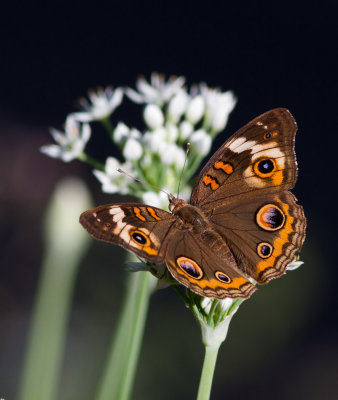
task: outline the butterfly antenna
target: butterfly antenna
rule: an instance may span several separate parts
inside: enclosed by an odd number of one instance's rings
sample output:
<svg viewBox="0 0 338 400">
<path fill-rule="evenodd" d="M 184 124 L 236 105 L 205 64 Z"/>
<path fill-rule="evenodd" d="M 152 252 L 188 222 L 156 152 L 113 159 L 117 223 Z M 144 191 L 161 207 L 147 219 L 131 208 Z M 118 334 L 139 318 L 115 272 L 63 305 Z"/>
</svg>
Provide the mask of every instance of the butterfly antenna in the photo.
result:
<svg viewBox="0 0 338 400">
<path fill-rule="evenodd" d="M 188 142 L 186 146 L 186 151 L 184 163 L 180 176 L 178 186 L 177 194 L 177 198 L 179 197 L 180 187 L 183 175 L 183 173 L 185 169 L 187 161 L 189 151 L 190 147 L 190 143 Z"/>
<path fill-rule="evenodd" d="M 117 170 L 118 172 L 123 174 L 127 176 L 133 180 L 138 182 L 144 184 L 148 185 L 156 189 L 165 193 L 168 197 L 173 196 L 170 194 L 166 191 L 165 190 L 158 187 L 148 182 L 144 181 L 141 180 L 135 177 L 123 170 L 119 168 L 117 168 Z"/>
</svg>

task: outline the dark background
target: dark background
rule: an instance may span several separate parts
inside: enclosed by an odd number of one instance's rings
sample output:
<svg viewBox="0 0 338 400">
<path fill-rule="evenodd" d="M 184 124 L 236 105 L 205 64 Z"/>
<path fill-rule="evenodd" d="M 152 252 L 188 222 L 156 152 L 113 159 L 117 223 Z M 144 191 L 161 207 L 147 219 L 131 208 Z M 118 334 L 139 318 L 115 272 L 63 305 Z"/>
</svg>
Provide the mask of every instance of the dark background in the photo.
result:
<svg viewBox="0 0 338 400">
<path fill-rule="evenodd" d="M 308 220 L 307 237 L 302 254 L 305 266 L 264 287 L 243 305 L 231 324 L 227 341 L 222 347 L 217 366 L 212 399 L 300 399 L 338 399 L 338 353 L 337 330 L 336 252 L 337 118 L 337 9 L 335 2 L 299 3 L 273 2 L 269 3 L 187 2 L 173 3 L 124 1 L 123 5 L 111 2 L 68 4 L 66 8 L 57 3 L 13 5 L 4 10 L 1 23 L 0 98 L 1 181 L 0 328 L 0 396 L 11 400 L 16 392 L 30 315 L 40 269 L 43 242 L 41 226 L 46 205 L 55 185 L 63 176 L 76 175 L 86 180 L 97 204 L 115 201 L 116 197 L 103 195 L 89 168 L 76 162 L 66 164 L 39 154 L 40 145 L 51 143 L 48 126 L 61 128 L 67 113 L 75 111 L 74 102 L 90 88 L 107 84 L 133 86 L 140 73 L 149 78 L 151 71 L 186 76 L 188 85 L 204 81 L 209 85 L 233 90 L 239 101 L 224 132 L 218 136 L 214 150 L 232 133 L 252 118 L 272 108 L 281 106 L 289 108 L 298 122 L 299 130 L 296 143 L 299 177 L 294 193 L 304 207 Z M 92 399 L 102 368 L 124 289 L 125 275 L 120 267 L 124 253 L 122 249 L 94 242 L 78 274 L 60 388 L 60 400 Z M 198 329 L 192 317 L 173 290 L 167 289 L 156 293 L 152 298 L 133 399 L 191 399 L 195 396 L 203 355 Z M 104 158 L 116 150 L 107 151 L 105 137 L 98 135 L 92 151 Z M 138 125 L 139 119 L 121 110 L 119 117 L 130 125 Z M 116 267 L 110 262 L 117 257 L 121 258 Z"/>
</svg>

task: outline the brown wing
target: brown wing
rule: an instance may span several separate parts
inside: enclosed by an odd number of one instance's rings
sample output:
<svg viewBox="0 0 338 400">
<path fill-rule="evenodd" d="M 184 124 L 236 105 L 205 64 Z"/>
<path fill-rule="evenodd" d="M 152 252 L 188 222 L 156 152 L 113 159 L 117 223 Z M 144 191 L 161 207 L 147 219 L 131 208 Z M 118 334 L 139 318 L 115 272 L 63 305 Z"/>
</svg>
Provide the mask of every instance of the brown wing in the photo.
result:
<svg viewBox="0 0 338 400">
<path fill-rule="evenodd" d="M 235 297 L 247 298 L 257 289 L 243 274 L 237 267 L 234 259 L 227 245 L 216 232 L 209 231 L 205 231 L 198 234 L 190 230 L 179 230 L 179 228 L 171 238 L 167 248 L 166 261 L 167 266 L 170 272 L 176 280 L 193 291 L 203 296 L 222 299 L 226 297 L 237 298 Z"/>
<path fill-rule="evenodd" d="M 225 205 L 216 208 L 210 216 L 210 220 L 213 224 L 214 228 L 224 239 L 231 250 L 238 266 L 243 272 L 262 284 L 280 276 L 285 272 L 287 265 L 295 259 L 297 253 L 301 248 L 305 238 L 306 220 L 301 206 L 297 204 L 295 196 L 291 192 L 286 191 L 252 199 L 248 201 L 244 200 L 235 204 Z"/>
<path fill-rule="evenodd" d="M 117 244 L 147 260 L 156 263 L 164 262 L 164 257 L 173 225 L 176 219 L 173 215 L 163 210 L 153 207 L 136 203 L 124 203 L 120 204 L 110 204 L 97 207 L 84 212 L 80 217 L 80 222 L 83 226 L 91 235 L 97 239 Z"/>
<path fill-rule="evenodd" d="M 294 148 L 294 140 L 297 129 L 296 123 L 289 111 L 282 108 L 277 108 L 261 115 L 250 122 L 238 131 L 228 140 L 221 147 L 211 158 L 201 172 L 197 179 L 191 195 L 191 204 L 200 206 L 205 212 L 216 208 L 221 204 L 236 202 L 243 199 L 292 188 L 295 184 L 297 172 Z"/>
</svg>

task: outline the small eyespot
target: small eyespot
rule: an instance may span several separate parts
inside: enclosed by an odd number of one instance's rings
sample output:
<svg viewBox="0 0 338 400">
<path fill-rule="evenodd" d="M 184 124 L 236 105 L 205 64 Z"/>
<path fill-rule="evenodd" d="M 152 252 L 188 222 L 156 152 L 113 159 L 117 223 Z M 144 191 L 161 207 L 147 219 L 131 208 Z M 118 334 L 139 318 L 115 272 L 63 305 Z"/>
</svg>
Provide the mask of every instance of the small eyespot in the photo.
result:
<svg viewBox="0 0 338 400">
<path fill-rule="evenodd" d="M 232 279 L 226 274 L 220 271 L 216 271 L 215 273 L 215 277 L 220 281 L 228 284 L 231 283 Z"/>
<path fill-rule="evenodd" d="M 268 139 L 271 138 L 271 134 L 268 132 L 269 133 L 265 133 L 264 138 L 264 139 Z"/>
<path fill-rule="evenodd" d="M 176 261 L 177 264 L 186 274 L 195 279 L 201 279 L 203 275 L 203 271 L 195 261 L 186 257 L 178 257 Z"/>
<path fill-rule="evenodd" d="M 271 244 L 267 242 L 262 242 L 257 245 L 257 254 L 262 258 L 266 258 L 270 257 L 273 251 L 273 248 Z"/>
</svg>

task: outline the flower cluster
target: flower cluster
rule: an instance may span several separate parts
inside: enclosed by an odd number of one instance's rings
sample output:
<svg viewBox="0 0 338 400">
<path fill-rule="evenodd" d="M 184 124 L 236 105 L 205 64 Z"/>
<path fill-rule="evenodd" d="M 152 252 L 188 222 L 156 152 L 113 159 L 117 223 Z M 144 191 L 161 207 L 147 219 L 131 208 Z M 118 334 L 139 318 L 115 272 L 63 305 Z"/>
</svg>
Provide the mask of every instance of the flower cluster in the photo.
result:
<svg viewBox="0 0 338 400">
<path fill-rule="evenodd" d="M 118 168 L 155 186 L 173 193 L 177 190 L 178 182 L 185 160 L 186 146 L 190 142 L 190 152 L 181 184 L 182 188 L 181 197 L 188 197 L 189 190 L 188 181 L 196 171 L 202 159 L 210 150 L 213 137 L 225 128 L 229 114 L 237 103 L 233 93 L 210 88 L 204 83 L 191 87 L 189 91 L 185 86 L 185 77 L 170 77 L 167 81 L 161 74 L 152 73 L 149 84 L 143 76 L 136 82 L 136 90 L 129 88 L 103 88 L 89 92 L 89 100 L 81 99 L 82 112 L 70 113 L 66 120 L 64 133 L 51 128 L 51 132 L 56 144 L 41 147 L 41 151 L 48 155 L 68 162 L 74 159 L 90 162 L 95 167 L 93 173 L 102 185 L 102 191 L 109 193 L 131 194 L 154 206 L 167 206 L 167 198 L 162 192 L 151 190 L 117 171 Z M 85 153 L 85 147 L 91 135 L 90 121 L 101 121 L 108 132 L 113 142 L 121 151 L 124 160 L 121 162 L 113 157 L 108 157 L 104 164 L 95 161 Z M 116 108 L 122 103 L 124 95 L 142 107 L 145 130 L 141 131 L 122 122 L 118 122 L 112 125 L 110 118 Z"/>
</svg>

